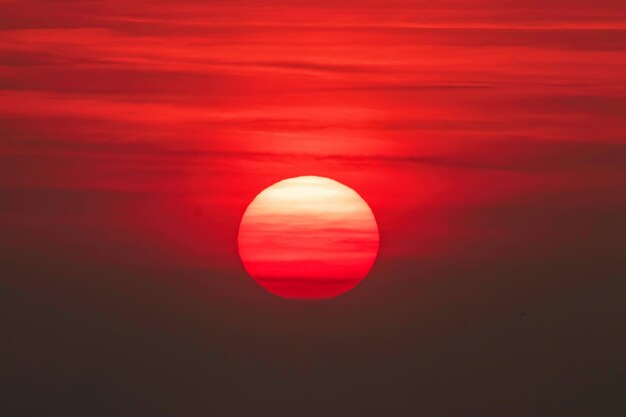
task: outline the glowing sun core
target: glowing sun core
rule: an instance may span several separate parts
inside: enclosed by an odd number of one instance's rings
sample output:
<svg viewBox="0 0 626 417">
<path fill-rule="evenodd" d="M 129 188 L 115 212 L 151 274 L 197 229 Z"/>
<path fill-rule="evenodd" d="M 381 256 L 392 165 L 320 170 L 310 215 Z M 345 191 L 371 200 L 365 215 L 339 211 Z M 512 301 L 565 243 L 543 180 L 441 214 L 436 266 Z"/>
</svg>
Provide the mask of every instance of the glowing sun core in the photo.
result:
<svg viewBox="0 0 626 417">
<path fill-rule="evenodd" d="M 332 179 L 314 176 L 304 176 L 282 180 L 259 193 L 249 205 L 241 221 L 238 238 L 239 253 L 246 271 L 263 287 L 271 293 L 286 298 L 313 299 L 332 298 L 351 290 L 368 274 L 377 256 L 379 244 L 379 234 L 375 218 L 369 206 L 354 190 Z"/>
</svg>

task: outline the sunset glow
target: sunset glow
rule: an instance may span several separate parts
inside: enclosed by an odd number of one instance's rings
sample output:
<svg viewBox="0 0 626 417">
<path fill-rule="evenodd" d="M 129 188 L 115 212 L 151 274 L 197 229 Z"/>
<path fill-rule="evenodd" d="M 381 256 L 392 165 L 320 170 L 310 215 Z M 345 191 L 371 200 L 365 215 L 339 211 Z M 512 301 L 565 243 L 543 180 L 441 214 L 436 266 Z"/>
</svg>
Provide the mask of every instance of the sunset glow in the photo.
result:
<svg viewBox="0 0 626 417">
<path fill-rule="evenodd" d="M 565 417 L 626 417 L 626 14 L 626 0 L 0 0 L 0 330 L 1 417 L 224 417 L 394 417 L 398 416 Z"/>
</svg>

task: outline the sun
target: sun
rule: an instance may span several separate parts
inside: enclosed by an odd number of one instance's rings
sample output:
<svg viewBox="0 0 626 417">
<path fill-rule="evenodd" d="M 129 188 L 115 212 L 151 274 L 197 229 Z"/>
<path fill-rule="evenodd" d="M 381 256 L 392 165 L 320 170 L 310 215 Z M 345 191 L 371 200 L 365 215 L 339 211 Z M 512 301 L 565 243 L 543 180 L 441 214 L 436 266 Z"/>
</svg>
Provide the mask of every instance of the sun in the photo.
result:
<svg viewBox="0 0 626 417">
<path fill-rule="evenodd" d="M 354 288 L 369 272 L 377 256 L 379 248 L 379 231 L 373 212 L 360 195 L 352 189 L 332 179 L 315 176 L 303 176 L 283 180 L 270 186 L 257 195 L 246 209 L 241 221 L 238 237 L 238 249 L 245 270 L 264 288 L 271 293 L 288 299 L 322 299 L 336 297 Z"/>
</svg>

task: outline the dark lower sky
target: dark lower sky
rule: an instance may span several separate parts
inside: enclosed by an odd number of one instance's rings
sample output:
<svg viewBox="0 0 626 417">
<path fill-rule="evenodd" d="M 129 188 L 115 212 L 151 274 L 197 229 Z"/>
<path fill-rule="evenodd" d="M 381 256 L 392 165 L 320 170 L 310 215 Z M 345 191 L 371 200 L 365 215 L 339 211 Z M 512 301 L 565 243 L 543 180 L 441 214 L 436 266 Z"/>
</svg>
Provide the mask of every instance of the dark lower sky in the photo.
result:
<svg viewBox="0 0 626 417">
<path fill-rule="evenodd" d="M 626 8 L 623 1 L 308 1 L 74 1 L 0 0 L 0 410 L 8 416 L 499 416 L 626 416 L 626 49 Z M 303 175 L 329 176 L 356 190 L 374 210 L 380 232 L 380 253 L 371 273 L 352 291 L 336 299 L 312 302 L 287 301 L 270 295 L 246 275 L 237 253 L 237 229 L 246 207 L 261 190 L 281 179 Z"/>
</svg>

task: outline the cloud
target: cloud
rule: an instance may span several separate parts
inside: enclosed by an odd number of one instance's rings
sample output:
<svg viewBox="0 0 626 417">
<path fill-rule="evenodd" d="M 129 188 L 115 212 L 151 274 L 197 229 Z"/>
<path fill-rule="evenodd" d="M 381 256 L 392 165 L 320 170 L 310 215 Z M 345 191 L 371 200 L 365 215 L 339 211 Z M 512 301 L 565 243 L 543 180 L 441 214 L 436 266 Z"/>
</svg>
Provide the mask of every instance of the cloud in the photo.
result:
<svg viewBox="0 0 626 417">
<path fill-rule="evenodd" d="M 472 148 L 437 155 L 362 154 L 289 152 L 263 152 L 240 150 L 212 150 L 204 148 L 185 148 L 137 142 L 85 142 L 29 140 L 5 141 L 5 145 L 17 152 L 27 155 L 31 154 L 52 155 L 81 155 L 88 158 L 96 158 L 114 156 L 139 159 L 149 157 L 155 158 L 155 164 L 162 160 L 177 161 L 208 159 L 288 161 L 303 160 L 336 161 L 356 165 L 402 163 L 462 169 L 516 171 L 523 172 L 550 172 L 583 170 L 600 171 L 618 171 L 626 165 L 626 144 L 618 142 L 586 141 L 582 142 L 560 141 L 536 141 L 516 139 L 485 142 Z"/>
</svg>

